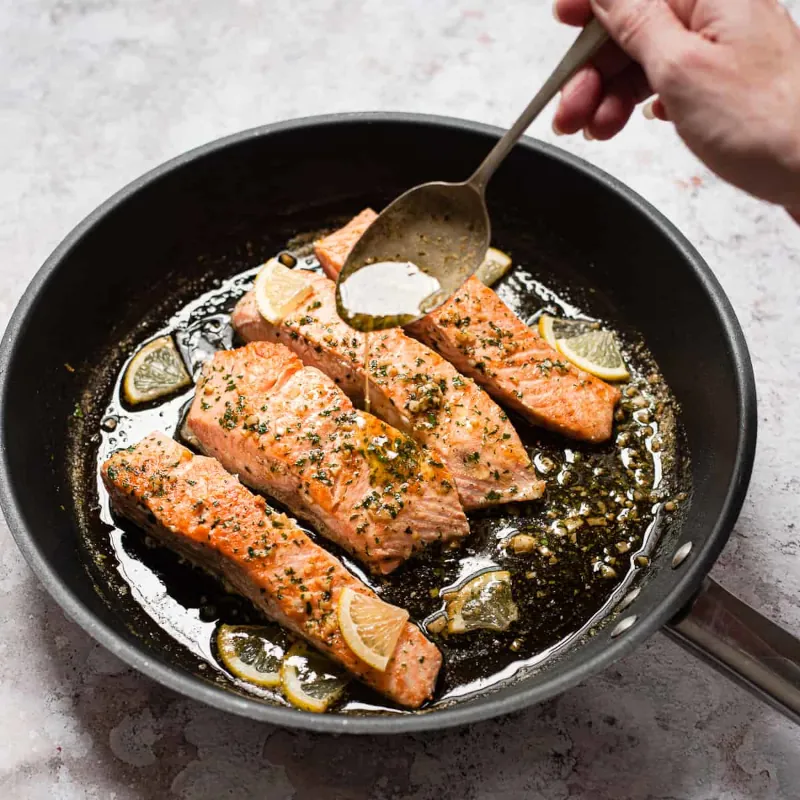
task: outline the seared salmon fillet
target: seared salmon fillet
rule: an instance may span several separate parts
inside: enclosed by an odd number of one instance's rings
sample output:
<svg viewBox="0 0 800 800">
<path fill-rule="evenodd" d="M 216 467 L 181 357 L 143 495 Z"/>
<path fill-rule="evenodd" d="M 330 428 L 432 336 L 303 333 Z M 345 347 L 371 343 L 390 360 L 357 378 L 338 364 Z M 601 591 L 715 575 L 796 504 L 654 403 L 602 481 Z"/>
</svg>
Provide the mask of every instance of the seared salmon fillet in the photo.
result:
<svg viewBox="0 0 800 800">
<path fill-rule="evenodd" d="M 572 438 L 596 443 L 607 440 L 612 432 L 614 408 L 620 397 L 620 390 L 577 368 L 516 316 L 493 290 L 472 276 L 448 302 L 410 327 L 410 331 L 439 352 L 461 370 L 470 375 L 498 400 L 521 414 L 532 422 Z"/>
<path fill-rule="evenodd" d="M 354 246 L 378 215 L 370 208 L 366 208 L 344 226 L 314 244 L 315 255 L 326 273 L 330 278 L 335 279 Z"/>
<path fill-rule="evenodd" d="M 316 368 L 308 367 L 285 346 L 256 341 L 240 349 L 218 352 L 205 366 L 185 425 L 204 453 L 214 457 L 229 471 L 240 476 L 243 482 L 278 499 L 297 516 L 311 523 L 320 534 L 341 546 L 375 572 L 388 573 L 425 546 L 438 540 L 455 548 L 470 530 L 449 470 L 412 439 L 371 415 L 358 411 L 334 382 Z"/>
<path fill-rule="evenodd" d="M 372 208 L 366 208 L 341 228 L 314 243 L 314 252 L 326 274 L 333 280 L 337 278 L 352 249 L 372 222 L 377 218 L 378 214 Z"/>
<path fill-rule="evenodd" d="M 436 353 L 397 328 L 369 334 L 369 408 L 379 417 L 437 453 L 452 475 L 463 507 L 469 510 L 511 501 L 539 499 L 545 486 L 536 476 L 527 453 L 503 410 L 478 386 Z M 365 399 L 365 335 L 353 330 L 338 317 L 335 304 L 335 284 L 323 275 L 302 271 L 313 291 L 311 295 L 279 324 L 269 323 L 259 312 L 254 293 L 247 294 L 237 305 L 232 315 L 232 324 L 241 337 L 250 341 L 264 340 L 284 343 L 306 363 L 328 374 L 354 401 Z"/>
<path fill-rule="evenodd" d="M 515 410 L 533 423 L 579 440 L 602 442 L 611 437 L 614 408 L 621 394 L 618 389 L 575 367 L 516 316 L 491 288 L 484 285 L 473 275 L 449 301 L 427 316 L 407 327 L 407 331 L 437 351 L 461 372 L 473 378 L 500 402 Z M 315 252 L 327 274 L 336 278 L 355 242 L 377 215 L 367 208 L 345 226 L 316 244 Z"/>
<path fill-rule="evenodd" d="M 384 673 L 364 664 L 348 647 L 338 627 L 336 606 L 344 587 L 374 597 L 374 592 L 350 573 L 335 557 L 314 543 L 291 518 L 270 508 L 262 497 L 254 495 L 212 458 L 196 455 L 162 433 L 153 433 L 131 448 L 114 453 L 101 468 L 102 477 L 116 509 L 168 547 L 230 584 L 266 615 L 331 657 L 360 679 L 400 705 L 415 709 L 431 697 L 442 659 L 439 651 L 414 624 L 407 623 Z"/>
</svg>

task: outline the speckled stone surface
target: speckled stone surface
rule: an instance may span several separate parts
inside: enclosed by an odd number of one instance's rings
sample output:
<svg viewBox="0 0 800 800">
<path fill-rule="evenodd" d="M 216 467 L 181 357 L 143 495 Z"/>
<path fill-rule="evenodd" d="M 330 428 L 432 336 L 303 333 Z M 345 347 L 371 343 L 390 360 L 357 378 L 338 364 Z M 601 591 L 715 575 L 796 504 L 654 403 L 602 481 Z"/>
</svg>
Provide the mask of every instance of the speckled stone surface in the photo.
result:
<svg viewBox="0 0 800 800">
<path fill-rule="evenodd" d="M 39 586 L 4 528 L 0 537 L 0 791 L 6 798 L 118 798 L 374 800 L 403 797 L 469 800 L 480 798 L 667 799 L 797 798 L 800 794 L 800 730 L 659 636 L 619 664 L 559 698 L 518 715 L 466 729 L 390 740 L 316 737 L 245 722 L 187 701 L 134 674 L 68 621 Z M 323 112 L 378 109 L 440 113 L 508 125 L 571 39 L 552 19 L 548 0 L 403 0 L 391 4 L 378 0 L 0 0 L 0 317 L 4 323 L 33 272 L 68 230 L 117 188 L 158 163 L 202 142 L 260 123 Z M 800 391 L 800 229 L 781 212 L 722 185 L 687 152 L 667 125 L 638 118 L 616 142 L 603 144 L 572 137 L 557 143 L 615 174 L 659 207 L 699 247 L 728 291 L 749 339 L 760 393 L 760 437 L 753 482 L 742 516 L 713 573 L 721 582 L 795 631 L 800 630 L 800 535 L 794 524 L 800 510 L 800 424 L 796 413 Z M 547 121 L 539 122 L 531 133 L 553 142 Z"/>
</svg>

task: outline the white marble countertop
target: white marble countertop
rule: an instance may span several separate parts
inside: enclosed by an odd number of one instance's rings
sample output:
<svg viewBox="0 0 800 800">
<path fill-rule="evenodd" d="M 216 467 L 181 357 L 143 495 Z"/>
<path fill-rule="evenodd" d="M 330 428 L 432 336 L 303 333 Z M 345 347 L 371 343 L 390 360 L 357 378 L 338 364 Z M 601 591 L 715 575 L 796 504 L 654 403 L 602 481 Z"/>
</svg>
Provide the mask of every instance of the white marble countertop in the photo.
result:
<svg viewBox="0 0 800 800">
<path fill-rule="evenodd" d="M 31 574 L 4 527 L 0 535 L 0 791 L 8 798 L 130 798 L 375 800 L 393 798 L 698 799 L 796 798 L 800 789 L 800 730 L 658 634 L 632 656 L 555 700 L 505 719 L 444 733 L 387 739 L 317 737 L 235 719 L 177 696 L 127 669 L 63 616 Z M 548 0 L 400 0 L 193 0 L 0 0 L 0 319 L 4 324 L 30 277 L 62 237 L 110 193 L 161 161 L 221 135 L 274 120 L 342 110 L 408 110 L 451 115 L 509 125 L 572 36 L 553 22 Z M 700 249 L 728 291 L 749 340 L 759 387 L 759 445 L 752 485 L 740 520 L 713 573 L 725 585 L 796 632 L 800 629 L 800 480 L 798 400 L 800 393 L 800 229 L 779 210 L 759 203 L 722 184 L 686 151 L 668 125 L 639 118 L 612 144 L 565 137 L 557 143 L 615 174 L 659 207 Z M 553 142 L 547 120 L 530 133 Z"/>
</svg>

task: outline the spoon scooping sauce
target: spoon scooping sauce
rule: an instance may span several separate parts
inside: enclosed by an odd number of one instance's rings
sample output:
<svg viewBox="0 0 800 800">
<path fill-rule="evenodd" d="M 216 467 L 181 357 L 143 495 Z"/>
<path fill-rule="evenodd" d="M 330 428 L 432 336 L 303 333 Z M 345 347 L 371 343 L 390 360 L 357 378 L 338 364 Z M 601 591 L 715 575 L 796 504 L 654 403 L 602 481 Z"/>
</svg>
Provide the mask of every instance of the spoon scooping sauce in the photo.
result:
<svg viewBox="0 0 800 800">
<path fill-rule="evenodd" d="M 413 322 L 445 302 L 481 266 L 490 243 L 490 223 L 484 193 L 488 181 L 527 128 L 576 71 L 595 55 L 609 36 L 594 18 L 587 24 L 567 53 L 519 118 L 497 143 L 470 178 L 462 183 L 435 182 L 423 184 L 407 191 L 391 203 L 365 231 L 350 252 L 340 273 L 337 286 L 337 305 L 341 318 L 355 329 L 363 331 L 384 329 Z M 402 274 L 419 259 L 426 270 Z M 349 299 L 344 299 L 345 287 L 349 287 Z"/>
<path fill-rule="evenodd" d="M 369 264 L 352 273 L 340 284 L 337 302 L 339 315 L 350 327 L 365 333 L 404 325 L 417 319 L 432 310 L 441 303 L 442 286 L 437 279 L 409 261 L 382 261 Z"/>
</svg>

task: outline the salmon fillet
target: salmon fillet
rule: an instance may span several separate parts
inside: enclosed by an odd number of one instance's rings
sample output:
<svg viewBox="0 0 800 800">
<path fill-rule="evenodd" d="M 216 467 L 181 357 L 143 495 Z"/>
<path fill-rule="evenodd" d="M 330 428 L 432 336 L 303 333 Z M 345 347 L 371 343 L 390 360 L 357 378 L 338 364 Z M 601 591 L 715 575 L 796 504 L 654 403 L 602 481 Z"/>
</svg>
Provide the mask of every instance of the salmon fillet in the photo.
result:
<svg viewBox="0 0 800 800">
<path fill-rule="evenodd" d="M 603 442 L 611 436 L 614 408 L 621 394 L 618 389 L 575 367 L 513 313 L 495 292 L 472 276 L 449 301 L 427 316 L 407 327 L 407 331 L 437 351 L 463 373 L 473 378 L 500 402 L 515 410 L 531 422 L 569 437 L 590 442 Z M 332 277 L 337 276 L 354 244 L 377 215 L 367 208 L 343 228 L 318 242 L 315 247 L 316 254 L 327 274 Z"/>
<path fill-rule="evenodd" d="M 366 208 L 344 226 L 321 240 L 315 243 L 314 248 L 316 256 L 329 278 L 335 279 L 345 262 L 355 244 L 378 215 L 370 208 Z"/>
<path fill-rule="evenodd" d="M 240 476 L 243 482 L 278 499 L 295 515 L 310 522 L 319 533 L 348 551 L 375 572 L 389 573 L 414 554 L 436 540 L 456 547 L 470 530 L 447 468 L 409 437 L 367 413 L 359 412 L 336 384 L 316 368 L 308 367 L 285 346 L 257 341 L 239 349 L 218 352 L 205 366 L 185 425 L 204 453 L 214 457 L 229 471 Z"/>
<path fill-rule="evenodd" d="M 396 328 L 368 334 L 370 411 L 437 453 L 451 473 L 463 507 L 468 510 L 509 502 L 540 498 L 545 486 L 536 476 L 524 446 L 502 409 L 473 381 L 459 374 L 453 366 L 435 352 Z M 236 305 L 231 322 L 240 336 L 249 341 L 265 340 L 284 343 L 306 363 L 326 373 L 356 402 L 365 400 L 365 334 L 354 331 L 339 318 L 335 304 L 335 284 L 324 276 L 304 271 L 313 293 L 279 324 L 271 324 L 259 312 L 253 292 L 248 294 Z"/>
<path fill-rule="evenodd" d="M 318 241 L 314 245 L 315 254 L 326 274 L 333 280 L 337 278 L 352 249 L 372 222 L 377 218 L 378 214 L 372 208 L 366 208 L 344 226 Z"/>
<path fill-rule="evenodd" d="M 374 597 L 373 591 L 356 578 L 334 557 L 312 541 L 291 518 L 270 508 L 262 497 L 254 495 L 212 458 L 193 455 L 189 450 L 163 434 L 155 432 L 136 445 L 112 455 L 101 468 L 102 477 L 116 509 L 167 546 L 230 584 L 266 615 L 331 657 L 360 679 L 400 705 L 415 709 L 431 697 L 442 659 L 439 651 L 414 624 L 407 622 L 385 672 L 380 672 L 361 662 L 348 647 L 339 629 L 336 608 L 344 587 Z"/>
</svg>

